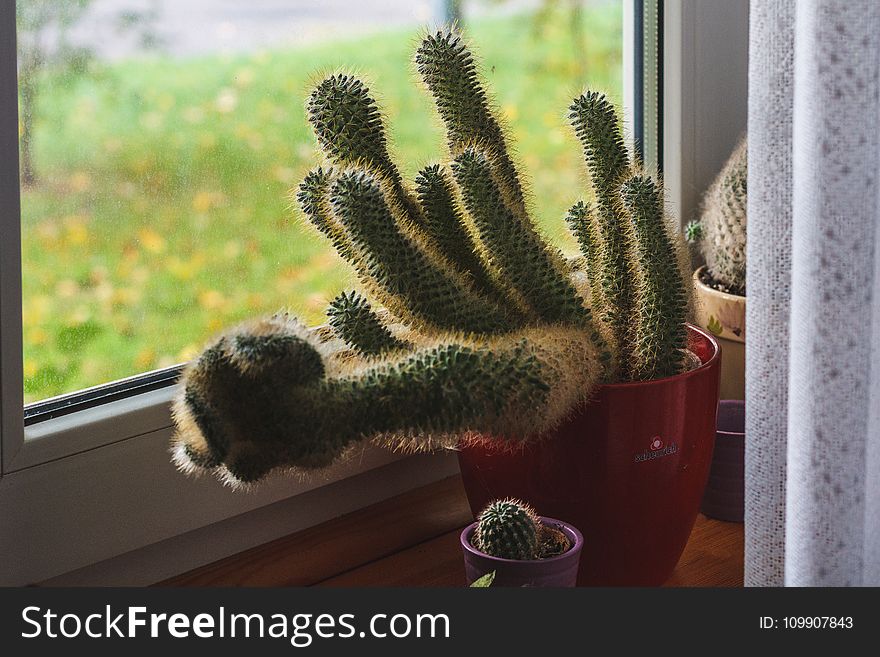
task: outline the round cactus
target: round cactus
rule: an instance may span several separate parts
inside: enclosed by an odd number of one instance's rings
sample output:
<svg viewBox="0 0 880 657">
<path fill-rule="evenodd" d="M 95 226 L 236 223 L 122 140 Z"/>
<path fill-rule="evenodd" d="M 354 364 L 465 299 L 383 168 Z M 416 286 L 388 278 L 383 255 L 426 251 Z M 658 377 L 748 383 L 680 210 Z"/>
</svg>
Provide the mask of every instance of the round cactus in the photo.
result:
<svg viewBox="0 0 880 657">
<path fill-rule="evenodd" d="M 747 140 L 743 138 L 708 190 L 703 200 L 701 217 L 698 231 L 690 227 L 688 238 L 698 242 L 710 275 L 718 287 L 731 294 L 745 295 L 747 200 Z"/>
<path fill-rule="evenodd" d="M 541 523 L 535 511 L 528 505 L 518 500 L 507 499 L 491 502 L 479 515 L 474 536 L 474 546 L 488 555 L 506 559 L 525 560 L 538 559 L 541 541 Z"/>
</svg>

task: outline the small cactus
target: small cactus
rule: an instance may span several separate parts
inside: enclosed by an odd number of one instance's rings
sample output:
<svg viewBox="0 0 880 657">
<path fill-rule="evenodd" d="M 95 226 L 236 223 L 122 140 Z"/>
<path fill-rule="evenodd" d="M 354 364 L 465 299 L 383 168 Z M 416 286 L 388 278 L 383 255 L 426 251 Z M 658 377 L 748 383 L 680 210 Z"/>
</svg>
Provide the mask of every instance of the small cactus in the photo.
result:
<svg viewBox="0 0 880 657">
<path fill-rule="evenodd" d="M 533 560 L 539 558 L 542 538 L 542 525 L 535 511 L 525 503 L 515 499 L 495 500 L 487 506 L 479 515 L 473 538 L 473 546 L 488 555 L 500 558 L 519 560 Z"/>
<path fill-rule="evenodd" d="M 703 198 L 700 221 L 687 229 L 689 241 L 697 243 L 706 263 L 711 280 L 723 291 L 733 294 L 745 296 L 747 213 L 747 139 L 743 137 L 724 166 L 708 189 Z"/>
<path fill-rule="evenodd" d="M 366 298 L 356 292 L 342 292 L 331 303 L 327 311 L 328 322 L 340 338 L 364 356 L 378 355 L 388 351 L 405 349 L 409 347 L 408 343 L 395 338 L 371 307 Z"/>
</svg>

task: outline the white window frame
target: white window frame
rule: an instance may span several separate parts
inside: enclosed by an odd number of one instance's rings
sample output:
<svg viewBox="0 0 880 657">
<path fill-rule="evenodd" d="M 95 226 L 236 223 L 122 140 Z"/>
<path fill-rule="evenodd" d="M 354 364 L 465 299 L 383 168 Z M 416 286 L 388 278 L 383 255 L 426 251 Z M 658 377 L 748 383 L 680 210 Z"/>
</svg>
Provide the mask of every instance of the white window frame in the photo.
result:
<svg viewBox="0 0 880 657">
<path fill-rule="evenodd" d="M 170 463 L 168 449 L 172 427 L 168 404 L 177 387 L 166 387 L 23 427 L 20 214 L 14 2 L 0 3 L 0 393 L 0 585 L 21 585 L 40 582 L 147 583 L 216 559 L 457 472 L 454 454 L 404 456 L 373 447 L 307 481 L 275 476 L 251 493 L 233 492 L 210 477 L 196 479 L 180 475 Z M 726 156 L 745 123 L 745 83 L 735 85 L 743 103 L 724 97 L 712 75 L 697 67 L 696 61 L 720 62 L 725 56 L 740 55 L 748 25 L 741 22 L 746 0 L 661 0 L 664 14 L 664 172 L 672 206 L 688 219 L 700 190 Z M 624 37 L 625 73 L 632 70 L 632 37 Z M 247 517 L 276 517 L 256 532 Z M 625 27 L 631 24 L 634 0 L 624 0 Z M 309 510 L 297 507 L 295 497 L 310 494 Z M 729 117 L 729 126 L 713 125 L 712 116 Z M 625 103 L 631 108 L 633 88 L 625 88 Z M 157 545 L 175 546 L 173 550 L 156 550 Z M 736 69 L 745 72 L 745 59 Z"/>
</svg>

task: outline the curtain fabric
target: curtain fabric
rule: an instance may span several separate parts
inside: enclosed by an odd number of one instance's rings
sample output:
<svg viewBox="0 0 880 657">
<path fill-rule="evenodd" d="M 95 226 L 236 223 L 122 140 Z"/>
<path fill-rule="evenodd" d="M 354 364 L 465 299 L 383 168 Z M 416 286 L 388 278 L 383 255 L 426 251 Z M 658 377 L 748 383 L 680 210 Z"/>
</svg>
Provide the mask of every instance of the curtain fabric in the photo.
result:
<svg viewBox="0 0 880 657">
<path fill-rule="evenodd" d="M 748 226 L 746 411 L 746 586 L 825 586 L 880 585 L 880 262 L 878 219 L 880 200 L 880 100 L 877 93 L 880 68 L 880 3 L 873 0 L 752 0 L 750 9 Z"/>
</svg>

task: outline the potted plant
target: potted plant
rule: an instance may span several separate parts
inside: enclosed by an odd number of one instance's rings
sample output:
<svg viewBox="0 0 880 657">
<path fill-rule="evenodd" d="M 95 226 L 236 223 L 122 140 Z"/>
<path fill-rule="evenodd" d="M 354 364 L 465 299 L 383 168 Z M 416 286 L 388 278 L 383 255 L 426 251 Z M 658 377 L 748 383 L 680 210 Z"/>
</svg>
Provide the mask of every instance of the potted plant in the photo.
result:
<svg viewBox="0 0 880 657">
<path fill-rule="evenodd" d="M 721 339 L 725 356 L 721 376 L 721 398 L 744 400 L 745 344 L 747 189 L 747 140 L 743 137 L 704 195 L 700 221 L 689 223 L 686 229 L 688 241 L 697 244 L 706 264 L 695 271 L 693 277 L 696 299 L 696 322 Z"/>
<path fill-rule="evenodd" d="M 517 497 L 598 537 L 582 551 L 579 583 L 660 584 L 674 568 L 695 520 L 711 457 L 717 401 L 719 350 L 712 336 L 686 323 L 690 290 L 683 246 L 664 213 L 662 186 L 628 158 L 613 106 L 601 94 L 586 92 L 572 105 L 572 121 L 584 148 L 596 198 L 595 204 L 577 203 L 567 217 L 584 253 L 574 263 L 546 243 L 534 226 L 520 179 L 468 48 L 454 31 L 426 35 L 415 56 L 416 67 L 431 94 L 448 134 L 449 161 L 424 167 L 409 187 L 388 153 L 383 118 L 366 85 L 348 74 L 331 75 L 315 87 L 306 108 L 327 162 L 307 175 L 295 194 L 305 216 L 353 268 L 366 294 L 346 292 L 330 303 L 328 327 L 309 328 L 284 313 L 240 325 L 220 336 L 185 370 L 175 404 L 174 459 L 184 471 L 210 471 L 234 486 L 254 482 L 276 469 L 312 470 L 325 467 L 365 440 L 408 449 L 458 448 L 465 489 L 475 514 L 493 499 Z"/>
<path fill-rule="evenodd" d="M 492 583 L 496 586 L 573 587 L 576 583 L 579 560 L 584 541 L 580 532 L 572 526 L 561 521 L 538 516 L 530 506 L 517 499 L 494 500 L 480 512 L 476 521 L 461 531 L 460 540 L 464 556 L 467 583 L 471 585 L 490 574 Z"/>
</svg>

